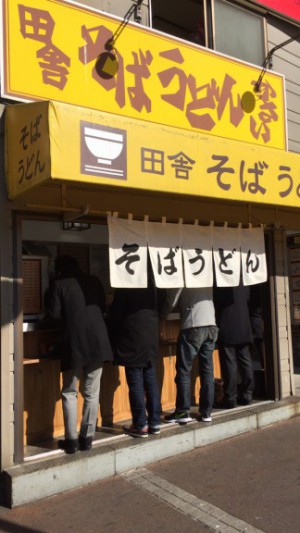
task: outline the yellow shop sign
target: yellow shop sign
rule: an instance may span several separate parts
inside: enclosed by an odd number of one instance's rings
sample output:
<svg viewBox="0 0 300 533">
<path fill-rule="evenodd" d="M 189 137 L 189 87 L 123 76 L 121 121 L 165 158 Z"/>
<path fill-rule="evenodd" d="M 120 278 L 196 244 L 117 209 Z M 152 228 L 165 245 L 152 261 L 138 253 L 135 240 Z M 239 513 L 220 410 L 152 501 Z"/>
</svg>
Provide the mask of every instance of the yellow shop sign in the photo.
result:
<svg viewBox="0 0 300 533">
<path fill-rule="evenodd" d="M 2 96 L 22 101 L 53 100 L 94 109 L 150 122 L 280 149 L 286 149 L 286 120 L 283 77 L 272 72 L 266 72 L 258 94 L 253 90 L 260 73 L 260 68 L 222 55 L 192 43 L 186 42 L 131 22 L 112 40 L 120 28 L 121 19 L 82 6 L 59 0 L 2 0 L 3 67 L 1 84 Z"/>
<path fill-rule="evenodd" d="M 13 199 L 32 188 L 47 182 L 88 185 L 140 190 L 266 204 L 300 207 L 300 155 L 272 148 L 265 148 L 248 143 L 229 140 L 183 129 L 160 125 L 67 104 L 46 102 L 12 105 L 6 107 L 6 173 L 9 198 Z"/>
</svg>

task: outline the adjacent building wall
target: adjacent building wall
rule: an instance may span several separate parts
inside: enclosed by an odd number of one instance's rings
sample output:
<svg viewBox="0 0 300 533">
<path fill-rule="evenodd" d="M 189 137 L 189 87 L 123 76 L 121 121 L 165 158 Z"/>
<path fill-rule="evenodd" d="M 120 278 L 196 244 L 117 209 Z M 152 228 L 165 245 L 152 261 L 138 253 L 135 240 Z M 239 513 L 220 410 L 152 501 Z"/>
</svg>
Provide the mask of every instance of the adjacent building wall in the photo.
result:
<svg viewBox="0 0 300 533">
<path fill-rule="evenodd" d="M 292 337 L 290 315 L 289 277 L 286 238 L 286 231 L 279 231 L 275 237 L 276 277 L 276 303 L 278 338 L 280 382 L 282 398 L 294 393 Z M 273 56 L 273 70 L 285 75 L 286 93 L 287 125 L 288 147 L 289 151 L 300 153 L 300 42 L 294 41 L 275 52 Z M 268 20 L 268 50 L 283 43 L 289 39 L 300 33 L 300 28 L 271 17 Z"/>
<path fill-rule="evenodd" d="M 284 74 L 286 82 L 286 98 L 288 129 L 288 143 L 289 151 L 300 153 L 300 43 L 298 39 L 275 52 L 273 58 L 273 71 Z M 290 25 L 271 18 L 268 22 L 268 46 L 269 50 L 278 45 L 284 42 L 295 35 L 300 33 L 300 27 Z"/>
<path fill-rule="evenodd" d="M 291 330 L 290 311 L 289 285 L 288 274 L 288 263 L 286 239 L 286 234 L 285 230 L 277 229 L 274 235 L 275 261 L 275 301 L 277 329 L 279 365 L 280 387 L 280 395 L 282 398 L 290 396 L 294 392 L 293 371 L 293 359 Z"/>
<path fill-rule="evenodd" d="M 123 18 L 127 12 L 131 7 L 134 3 L 133 0 L 84 0 L 80 2 L 80 3 L 85 5 Z M 143 0 L 143 3 L 141 7 L 142 24 L 149 25 L 149 4 L 148 0 Z M 134 17 L 131 17 L 130 21 L 134 21 Z"/>
</svg>

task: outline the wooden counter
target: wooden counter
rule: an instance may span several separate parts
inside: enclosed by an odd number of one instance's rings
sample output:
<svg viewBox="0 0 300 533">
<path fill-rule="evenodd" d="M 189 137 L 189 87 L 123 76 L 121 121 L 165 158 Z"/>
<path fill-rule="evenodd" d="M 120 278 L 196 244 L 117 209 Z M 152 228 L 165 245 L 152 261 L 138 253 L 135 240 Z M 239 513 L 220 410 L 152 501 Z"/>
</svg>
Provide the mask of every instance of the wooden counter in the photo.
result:
<svg viewBox="0 0 300 533">
<path fill-rule="evenodd" d="M 61 400 L 60 396 L 61 384 L 60 361 L 44 357 L 50 347 L 54 345 L 57 339 L 58 330 L 38 330 L 24 333 L 24 444 L 32 444 L 63 435 L 64 429 Z M 115 366 L 111 363 L 105 363 L 101 383 L 98 425 L 106 425 L 131 418 L 129 400 L 124 368 Z M 176 342 L 179 326 L 179 320 L 161 321 L 161 334 L 160 358 L 158 364 L 158 378 L 161 391 L 162 410 L 174 409 L 176 394 L 175 376 L 176 348 Z M 192 376 L 193 401 L 197 404 L 199 396 L 200 382 L 198 375 L 197 361 L 195 361 Z M 215 377 L 220 377 L 220 370 L 218 352 L 214 351 L 214 357 Z M 81 417 L 83 399 L 79 391 L 78 412 L 78 421 Z"/>
</svg>

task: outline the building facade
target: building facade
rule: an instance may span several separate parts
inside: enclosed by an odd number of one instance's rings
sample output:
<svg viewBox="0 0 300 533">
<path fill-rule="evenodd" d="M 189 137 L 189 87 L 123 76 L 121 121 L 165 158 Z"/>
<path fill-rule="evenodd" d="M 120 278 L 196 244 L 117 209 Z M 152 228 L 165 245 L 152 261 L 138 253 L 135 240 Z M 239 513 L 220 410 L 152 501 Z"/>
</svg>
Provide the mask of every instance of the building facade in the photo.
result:
<svg viewBox="0 0 300 533">
<path fill-rule="evenodd" d="M 53 38 L 52 47 L 57 46 L 60 81 L 44 70 L 40 93 L 36 93 L 35 74 L 22 66 L 9 65 L 9 58 L 23 40 L 29 55 L 41 65 L 36 44 L 44 40 L 32 23 L 31 35 L 20 34 L 16 43 L 8 41 L 12 27 L 7 27 L 7 10 L 14 6 L 10 20 L 17 26 L 18 2 L 6 2 L 2 0 L 2 30 L 3 36 L 1 126 L 1 257 L 1 471 L 24 461 L 24 442 L 45 437 L 35 425 L 37 414 L 34 405 L 41 400 L 49 375 L 44 362 L 26 360 L 26 350 L 33 350 L 23 325 L 33 321 L 34 312 L 27 312 L 30 319 L 26 322 L 25 299 L 30 309 L 33 287 L 24 295 L 25 266 L 32 258 L 51 257 L 66 251 L 80 254 L 78 258 L 97 274 L 106 269 L 103 253 L 108 244 L 106 212 L 117 212 L 124 217 L 131 212 L 137 220 L 147 216 L 156 221 L 164 217 L 172 223 L 180 218 L 189 223 L 198 220 L 204 224 L 239 226 L 264 226 L 269 281 L 264 285 L 266 336 L 266 364 L 264 370 L 265 397 L 274 401 L 294 394 L 293 334 L 297 335 L 297 323 L 292 328 L 290 293 L 291 262 L 287 242 L 288 232 L 296 234 L 300 231 L 298 198 L 300 138 L 300 67 L 299 18 L 296 11 L 278 13 L 268 2 L 211 0 L 146 0 L 136 3 L 129 0 L 89 0 L 79 3 L 62 1 L 50 16 L 64 21 L 69 9 L 70 16 L 101 17 L 100 23 L 110 29 L 105 40 L 113 37 L 113 48 L 101 49 L 105 57 L 96 51 L 94 77 L 101 71 L 101 94 L 87 93 L 85 83 L 74 67 L 79 97 L 70 92 L 64 101 L 63 71 L 67 68 L 73 73 L 67 50 L 62 51 Z M 283 98 L 286 104 L 286 124 L 271 119 L 277 114 L 266 99 L 262 128 L 252 129 L 256 133 L 250 142 L 245 132 L 229 127 L 228 108 L 232 104 L 232 114 L 236 103 L 227 98 L 221 112 L 222 93 L 215 87 L 213 95 L 206 94 L 209 110 L 219 104 L 220 123 L 216 124 L 217 133 L 199 126 L 197 113 L 190 113 L 197 125 L 193 129 L 201 136 L 199 143 L 214 144 L 233 155 L 238 150 L 250 157 L 254 146 L 260 163 L 274 159 L 282 169 L 280 202 L 262 195 L 259 201 L 235 188 L 231 195 L 216 188 L 189 189 L 190 181 L 182 179 L 171 183 L 141 186 L 137 180 L 126 188 L 122 183 L 115 187 L 94 178 L 87 183 L 75 180 L 71 161 L 81 149 L 78 145 L 68 144 L 63 129 L 54 130 L 53 137 L 61 135 L 62 140 L 56 156 L 51 153 L 51 164 L 44 169 L 43 181 L 32 186 L 28 175 L 17 176 L 11 170 L 14 158 L 20 173 L 20 159 L 13 124 L 27 116 L 18 116 L 19 106 L 59 101 L 44 112 L 49 116 L 61 114 L 61 125 L 71 122 L 72 108 L 82 108 L 78 115 L 81 121 L 90 122 L 95 111 L 107 127 L 120 128 L 121 123 L 135 135 L 126 139 L 133 151 L 142 132 L 147 139 L 161 138 L 166 150 L 181 135 L 189 129 L 183 124 L 176 125 L 175 111 L 149 119 L 151 99 L 156 98 L 155 85 L 150 96 L 137 93 L 138 85 L 129 88 L 133 114 L 128 113 L 116 75 L 120 75 L 127 35 L 135 53 L 133 63 L 126 69 L 142 83 L 149 78 L 150 56 L 142 53 L 141 46 L 147 46 L 150 52 L 172 60 L 178 76 L 183 76 L 181 57 L 169 55 L 173 46 L 187 55 L 190 70 L 199 56 L 212 81 L 224 65 L 234 63 L 235 83 L 242 81 L 243 94 L 251 93 L 235 107 L 247 114 L 261 94 L 261 86 L 256 93 L 251 85 L 247 89 L 247 76 L 264 84 L 267 79 L 277 84 L 279 93 L 283 77 Z M 74 27 L 71 23 L 66 31 L 72 44 L 84 37 L 91 47 L 78 47 L 82 64 L 89 64 L 87 56 L 97 44 L 92 33 L 73 36 Z M 61 415 L 54 410 L 59 394 L 57 362 L 51 362 L 51 401 L 58 435 L 61 427 Z M 80 221 L 98 227 L 97 236 L 81 232 L 76 235 L 61 231 L 61 223 Z M 272 56 L 272 72 L 262 70 L 266 56 L 277 46 Z M 276 125 L 274 145 L 266 147 L 269 127 Z M 40 21 L 49 7 L 47 0 L 38 0 Z M 27 0 L 21 4 L 32 14 L 37 4 Z M 199 87 L 193 86 L 191 70 L 186 84 L 196 95 Z M 186 133 L 185 146 L 193 146 L 196 136 Z M 132 155 L 131 173 L 140 176 L 136 160 Z M 164 379 L 173 382 L 174 374 L 164 366 Z M 165 88 L 169 86 L 171 73 L 160 76 Z M 162 56 L 161 42 L 167 43 L 169 56 Z M 171 409 L 171 399 L 165 391 L 164 406 Z M 130 32 L 134 32 L 142 39 L 137 46 Z M 124 406 L 119 406 L 119 418 L 128 412 Z M 51 140 L 53 124 L 49 118 L 48 135 Z M 118 105 L 111 97 L 112 92 L 119 98 Z M 176 100 L 176 118 L 181 104 Z M 169 355 L 171 341 L 164 352 Z"/>
</svg>

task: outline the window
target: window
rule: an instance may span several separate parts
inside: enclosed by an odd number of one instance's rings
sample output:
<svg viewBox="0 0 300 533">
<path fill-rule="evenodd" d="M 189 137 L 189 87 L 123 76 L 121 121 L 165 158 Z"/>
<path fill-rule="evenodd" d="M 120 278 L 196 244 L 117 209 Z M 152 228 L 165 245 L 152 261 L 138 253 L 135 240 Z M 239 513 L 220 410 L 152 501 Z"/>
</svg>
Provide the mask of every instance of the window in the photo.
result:
<svg viewBox="0 0 300 533">
<path fill-rule="evenodd" d="M 227 55 L 235 57 L 257 65 L 262 65 L 265 57 L 264 22 L 263 17 L 234 5 L 224 0 L 214 0 L 214 10 L 215 50 L 223 53 Z"/>
<path fill-rule="evenodd" d="M 205 46 L 205 41 L 204 4 L 205 0 L 151 0 L 152 18 L 152 26 L 153 28 L 168 34 Z"/>
</svg>

